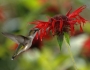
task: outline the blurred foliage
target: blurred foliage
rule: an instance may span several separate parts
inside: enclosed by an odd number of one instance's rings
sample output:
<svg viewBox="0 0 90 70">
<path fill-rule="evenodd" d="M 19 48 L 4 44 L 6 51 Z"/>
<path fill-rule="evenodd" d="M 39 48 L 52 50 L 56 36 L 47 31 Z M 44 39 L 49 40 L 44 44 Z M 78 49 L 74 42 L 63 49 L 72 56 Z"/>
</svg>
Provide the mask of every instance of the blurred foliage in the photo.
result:
<svg viewBox="0 0 90 70">
<path fill-rule="evenodd" d="M 48 21 L 48 16 L 51 17 L 58 14 L 62 14 L 66 15 L 67 12 L 72 5 L 73 9 L 73 10 L 80 6 L 85 4 L 87 5 L 87 8 L 80 14 L 84 17 L 89 20 L 90 16 L 89 15 L 90 10 L 90 6 L 88 3 L 90 2 L 89 0 L 85 1 L 87 0 L 0 0 L 0 32 L 5 32 L 16 34 L 27 35 L 30 29 L 34 27 L 34 25 L 28 23 L 30 23 L 34 21 L 39 20 Z M 56 37 L 51 37 L 51 39 L 47 40 L 43 40 L 43 44 L 41 50 L 35 49 L 31 49 L 28 51 L 27 51 L 19 56 L 14 60 L 12 62 L 11 58 L 15 50 L 15 43 L 7 38 L 6 38 L 0 33 L 0 70 L 74 70 L 72 62 L 64 43 L 63 42 L 63 47 L 61 51 L 59 48 L 59 46 L 57 42 Z M 74 55 L 74 51 L 78 54 L 74 56 L 75 58 L 76 63 L 79 70 L 90 70 L 90 61 L 89 61 L 83 57 L 82 58 L 80 51 L 82 50 L 79 50 L 79 52 L 75 49 L 79 49 L 80 45 L 79 47 L 76 42 L 78 41 L 78 42 L 82 40 L 80 39 L 75 40 L 73 39 L 77 37 L 75 35 L 72 39 L 71 37 L 71 47 L 73 47 L 72 52 Z M 86 25 L 85 23 L 84 32 L 85 33 L 88 35 L 90 34 L 90 26 L 89 21 Z M 78 26 L 76 27 L 77 31 L 79 30 Z M 80 43 L 78 44 L 82 44 L 84 43 Z M 72 43 L 73 41 L 74 45 Z M 83 40 L 83 37 L 82 38 Z"/>
</svg>

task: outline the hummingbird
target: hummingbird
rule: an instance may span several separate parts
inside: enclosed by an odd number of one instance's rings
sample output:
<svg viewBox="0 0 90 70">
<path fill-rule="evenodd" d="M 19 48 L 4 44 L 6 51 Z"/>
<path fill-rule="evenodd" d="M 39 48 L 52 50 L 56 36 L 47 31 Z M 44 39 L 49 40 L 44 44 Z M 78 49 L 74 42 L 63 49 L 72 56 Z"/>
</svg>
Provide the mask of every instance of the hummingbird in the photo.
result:
<svg viewBox="0 0 90 70">
<path fill-rule="evenodd" d="M 33 28 L 35 29 L 31 29 L 29 32 L 28 36 L 16 35 L 4 32 L 1 33 L 6 37 L 9 38 L 15 42 L 19 45 L 15 51 L 14 55 L 12 56 L 12 60 L 17 56 L 23 52 L 24 52 L 30 48 L 32 44 L 34 38 L 38 30 L 39 32 L 39 29 L 37 28 Z"/>
</svg>

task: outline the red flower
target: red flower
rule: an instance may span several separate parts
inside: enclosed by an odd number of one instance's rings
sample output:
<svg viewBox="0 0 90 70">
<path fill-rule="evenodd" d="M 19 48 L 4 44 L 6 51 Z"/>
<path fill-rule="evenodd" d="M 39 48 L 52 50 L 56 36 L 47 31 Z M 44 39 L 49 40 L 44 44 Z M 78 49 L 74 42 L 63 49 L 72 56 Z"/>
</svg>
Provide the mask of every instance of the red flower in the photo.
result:
<svg viewBox="0 0 90 70">
<path fill-rule="evenodd" d="M 83 47 L 81 52 L 82 56 L 87 58 L 90 59 L 90 36 L 84 43 Z"/>
<path fill-rule="evenodd" d="M 49 18 L 50 19 L 46 22 L 42 21 L 36 21 L 32 23 L 36 24 L 35 28 L 39 28 L 40 30 L 39 29 L 39 34 L 41 39 L 42 41 L 42 39 L 47 33 L 51 31 L 53 35 L 61 35 L 62 34 L 63 36 L 64 32 L 65 32 L 69 33 L 69 31 L 71 35 L 74 34 L 75 31 L 74 26 L 75 25 L 79 24 L 80 26 L 80 31 L 82 31 L 82 25 L 83 23 L 83 26 L 86 21 L 84 18 L 79 15 L 82 11 L 82 10 L 86 8 L 86 5 L 82 6 L 70 14 L 70 11 L 73 9 L 71 8 L 67 14 L 65 15 L 67 16 L 61 15 L 57 15 L 53 17 Z"/>
<path fill-rule="evenodd" d="M 40 50 L 42 49 L 42 46 L 43 44 L 39 37 L 38 40 L 36 35 L 35 37 L 30 48 L 31 49 L 36 48 Z"/>
</svg>

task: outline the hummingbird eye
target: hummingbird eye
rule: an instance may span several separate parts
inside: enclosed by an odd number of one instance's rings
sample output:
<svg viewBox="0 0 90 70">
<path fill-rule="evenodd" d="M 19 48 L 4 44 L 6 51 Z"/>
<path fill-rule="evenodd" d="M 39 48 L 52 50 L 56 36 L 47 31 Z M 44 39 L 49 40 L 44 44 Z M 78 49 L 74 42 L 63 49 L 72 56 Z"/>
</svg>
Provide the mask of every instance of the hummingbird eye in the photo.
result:
<svg viewBox="0 0 90 70">
<path fill-rule="evenodd" d="M 38 28 L 33 28 L 35 29 L 31 29 L 29 32 L 29 35 L 33 35 L 35 32 L 41 30 Z"/>
</svg>

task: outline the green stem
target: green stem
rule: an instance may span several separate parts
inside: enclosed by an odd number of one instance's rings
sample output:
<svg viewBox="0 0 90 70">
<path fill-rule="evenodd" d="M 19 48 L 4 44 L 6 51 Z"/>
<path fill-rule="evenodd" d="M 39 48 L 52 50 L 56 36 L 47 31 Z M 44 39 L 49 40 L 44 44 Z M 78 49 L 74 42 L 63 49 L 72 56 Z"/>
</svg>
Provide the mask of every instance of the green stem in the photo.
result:
<svg viewBox="0 0 90 70">
<path fill-rule="evenodd" d="M 74 66 L 75 70 L 77 70 L 76 64 L 71 51 L 70 46 L 67 42 L 65 38 L 65 35 L 64 38 L 64 42 L 66 43 L 66 47 L 67 47 L 71 58 Z"/>
</svg>

